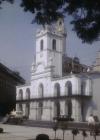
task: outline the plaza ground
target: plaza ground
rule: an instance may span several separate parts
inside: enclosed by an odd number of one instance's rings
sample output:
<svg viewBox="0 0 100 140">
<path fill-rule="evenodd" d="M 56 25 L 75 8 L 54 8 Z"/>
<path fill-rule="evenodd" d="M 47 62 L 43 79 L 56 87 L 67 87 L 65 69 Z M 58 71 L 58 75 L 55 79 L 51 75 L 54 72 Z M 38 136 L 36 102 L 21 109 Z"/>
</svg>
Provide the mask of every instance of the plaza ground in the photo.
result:
<svg viewBox="0 0 100 140">
<path fill-rule="evenodd" d="M 53 139 L 54 138 L 54 134 L 55 134 L 53 130 L 54 129 L 42 128 L 34 127 L 22 126 L 14 125 L 0 124 L 0 128 L 1 126 L 4 130 L 4 133 L 0 133 L 0 140 L 34 140 L 38 134 L 45 133 L 43 134 L 48 134 L 50 139 Z M 66 131 L 65 134 L 65 140 L 73 140 L 73 137 L 70 131 Z M 63 139 L 63 134 L 62 130 L 57 130 L 57 138 L 62 139 Z M 79 133 L 76 137 L 75 135 L 75 140 L 83 140 L 83 136 L 81 135 L 81 131 L 80 134 Z M 85 138 L 85 140 L 94 140 L 94 137 L 89 135 L 88 133 L 88 137 Z M 100 136 L 97 136 L 97 140 L 100 140 Z"/>
</svg>

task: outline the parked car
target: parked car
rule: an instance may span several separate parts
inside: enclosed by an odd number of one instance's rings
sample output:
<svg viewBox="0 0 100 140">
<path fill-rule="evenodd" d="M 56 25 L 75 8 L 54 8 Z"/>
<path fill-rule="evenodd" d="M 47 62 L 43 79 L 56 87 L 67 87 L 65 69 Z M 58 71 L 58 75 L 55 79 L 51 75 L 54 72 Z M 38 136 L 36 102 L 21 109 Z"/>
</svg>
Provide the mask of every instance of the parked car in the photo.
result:
<svg viewBox="0 0 100 140">
<path fill-rule="evenodd" d="M 21 111 L 14 111 L 14 110 L 10 113 L 8 122 L 18 124 L 23 122 L 24 118 L 23 112 Z"/>
</svg>

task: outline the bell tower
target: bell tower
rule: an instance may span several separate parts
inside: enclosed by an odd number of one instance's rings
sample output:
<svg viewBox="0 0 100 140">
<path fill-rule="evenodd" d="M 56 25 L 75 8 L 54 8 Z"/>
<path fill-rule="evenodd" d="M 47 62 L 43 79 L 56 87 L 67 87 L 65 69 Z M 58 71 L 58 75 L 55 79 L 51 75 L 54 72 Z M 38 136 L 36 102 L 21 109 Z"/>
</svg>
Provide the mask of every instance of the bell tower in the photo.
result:
<svg viewBox="0 0 100 140">
<path fill-rule="evenodd" d="M 35 74 L 44 73 L 45 76 L 46 74 L 52 77 L 58 77 L 62 76 L 62 57 L 65 52 L 66 46 L 66 33 L 64 25 L 64 21 L 60 19 L 56 24 L 56 26 L 54 27 L 50 25 L 45 25 L 45 26 L 42 30 L 37 32 L 36 37 L 36 57 L 34 66 L 32 66 L 32 73 L 37 73 Z M 49 75 L 48 73 L 49 70 Z"/>
<path fill-rule="evenodd" d="M 63 49 L 63 54 L 66 54 L 66 39 L 67 33 L 64 23 L 64 19 L 63 18 L 59 18 L 59 20 L 58 20 L 56 25 L 56 29 L 59 34 L 62 34 L 63 38 L 62 44 L 63 43 L 62 45 Z"/>
</svg>

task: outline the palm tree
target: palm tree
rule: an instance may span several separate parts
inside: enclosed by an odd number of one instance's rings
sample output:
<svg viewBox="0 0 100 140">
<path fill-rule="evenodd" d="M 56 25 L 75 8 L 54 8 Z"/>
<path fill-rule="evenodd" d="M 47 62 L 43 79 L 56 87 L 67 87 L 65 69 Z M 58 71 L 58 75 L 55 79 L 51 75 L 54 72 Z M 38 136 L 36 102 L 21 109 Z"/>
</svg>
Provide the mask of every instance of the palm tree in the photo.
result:
<svg viewBox="0 0 100 140">
<path fill-rule="evenodd" d="M 73 129 L 72 132 L 73 136 L 73 140 L 75 140 L 75 136 L 79 133 L 78 129 Z"/>
</svg>

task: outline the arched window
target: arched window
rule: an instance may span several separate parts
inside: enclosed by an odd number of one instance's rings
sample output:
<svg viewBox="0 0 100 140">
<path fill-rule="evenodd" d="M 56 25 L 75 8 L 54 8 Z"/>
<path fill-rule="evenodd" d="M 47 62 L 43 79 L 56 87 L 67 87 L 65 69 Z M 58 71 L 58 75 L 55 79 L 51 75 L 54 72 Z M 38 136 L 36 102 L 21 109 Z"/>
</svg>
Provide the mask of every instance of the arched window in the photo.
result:
<svg viewBox="0 0 100 140">
<path fill-rule="evenodd" d="M 65 101 L 65 115 L 69 116 L 70 118 L 72 114 L 72 103 L 71 99 L 69 99 Z"/>
<path fill-rule="evenodd" d="M 72 103 L 71 98 L 67 99 L 66 98 L 65 105 L 65 115 L 69 116 L 70 118 L 72 114 Z M 69 81 L 67 81 L 65 85 L 65 95 L 70 96 L 72 95 L 72 83 Z"/>
<path fill-rule="evenodd" d="M 59 101 L 55 101 L 54 104 L 54 117 L 59 117 L 60 115 L 60 102 Z"/>
<path fill-rule="evenodd" d="M 55 50 L 56 50 L 56 40 L 54 38 L 52 41 L 52 49 Z"/>
<path fill-rule="evenodd" d="M 28 87 L 26 90 L 26 99 L 30 99 L 30 89 Z"/>
<path fill-rule="evenodd" d="M 68 82 L 65 84 L 65 95 L 71 96 L 72 94 L 72 83 L 70 81 L 66 81 Z"/>
<path fill-rule="evenodd" d="M 43 49 L 44 43 L 42 39 L 40 42 L 40 50 L 43 51 Z"/>
<path fill-rule="evenodd" d="M 43 93 L 44 95 L 44 89 L 43 84 L 40 84 L 38 90 L 38 94 L 40 98 L 44 96 Z"/>
<path fill-rule="evenodd" d="M 72 101 L 70 100 L 68 100 L 68 116 L 71 117 L 72 113 Z"/>
<path fill-rule="evenodd" d="M 58 97 L 60 96 L 60 87 L 59 83 L 56 83 L 54 87 L 54 95 Z"/>
<path fill-rule="evenodd" d="M 86 82 L 85 81 L 81 81 L 81 95 L 85 95 L 86 89 Z M 84 117 L 85 115 L 84 110 L 85 112 L 84 103 L 85 103 L 82 99 L 81 104 L 81 114 L 83 122 L 85 120 Z"/>
<path fill-rule="evenodd" d="M 30 97 L 30 89 L 28 87 L 26 90 L 26 98 L 28 101 L 26 104 L 25 111 L 25 115 L 28 119 L 29 118 L 30 110 L 30 101 L 29 103 Z"/>
<path fill-rule="evenodd" d="M 23 111 L 23 107 L 21 102 L 19 105 L 19 111 Z"/>
<path fill-rule="evenodd" d="M 21 88 L 19 91 L 19 100 L 23 100 L 23 90 Z M 22 103 L 19 103 L 19 111 L 23 111 L 23 108 Z"/>
<path fill-rule="evenodd" d="M 21 88 L 19 91 L 19 99 L 22 100 L 23 98 L 23 90 Z"/>
<path fill-rule="evenodd" d="M 54 116 L 56 117 L 60 115 L 60 102 L 58 100 L 54 102 Z M 56 97 L 60 97 L 60 87 L 59 83 L 56 83 L 54 87 L 54 94 Z"/>
<path fill-rule="evenodd" d="M 38 104 L 38 120 L 41 120 L 43 112 L 43 101 L 40 101 Z M 38 90 L 38 92 L 39 98 L 43 98 L 44 94 L 44 89 L 43 84 L 40 84 Z"/>
<path fill-rule="evenodd" d="M 85 95 L 86 84 L 85 81 L 82 81 L 81 84 L 81 95 Z"/>
<path fill-rule="evenodd" d="M 28 103 L 26 103 L 25 111 L 25 115 L 28 119 L 29 118 L 30 110 L 30 104 Z"/>
</svg>

